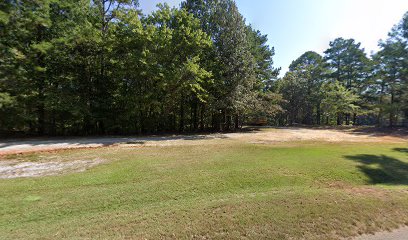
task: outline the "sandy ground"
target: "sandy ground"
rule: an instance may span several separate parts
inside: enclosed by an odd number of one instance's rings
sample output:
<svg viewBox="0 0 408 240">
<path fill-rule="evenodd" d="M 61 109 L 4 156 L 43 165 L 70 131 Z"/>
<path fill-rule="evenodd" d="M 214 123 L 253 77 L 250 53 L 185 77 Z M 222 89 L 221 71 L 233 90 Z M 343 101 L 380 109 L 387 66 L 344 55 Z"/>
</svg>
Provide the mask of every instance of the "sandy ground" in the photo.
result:
<svg viewBox="0 0 408 240">
<path fill-rule="evenodd" d="M 50 151 L 77 148 L 92 148 L 110 146 L 129 147 L 142 146 L 156 146 L 158 147 L 180 145 L 201 145 L 211 143 L 207 140 L 222 139 L 228 139 L 255 144 L 276 144 L 282 142 L 315 141 L 332 142 L 361 142 L 408 143 L 408 134 L 399 132 L 384 133 L 371 130 L 367 131 L 363 129 L 323 129 L 301 128 L 271 128 L 239 133 L 195 135 L 154 136 L 146 137 L 103 137 L 81 138 L 47 139 L 3 140 L 0 139 L 0 156 L 33 152 Z M 37 177 L 55 175 L 71 172 L 80 172 L 105 162 L 101 159 L 87 160 L 63 161 L 53 160 L 34 162 L 24 162 L 13 160 L 0 160 L 0 178 Z M 390 232 L 382 232 L 375 235 L 364 235 L 354 239 L 356 240 L 408 240 L 408 227 Z"/>
<path fill-rule="evenodd" d="M 345 129 L 341 130 L 333 129 L 322 129 L 300 128 L 278 128 L 276 129 L 272 129 L 268 131 L 261 131 L 253 133 L 249 133 L 245 134 L 239 133 L 225 134 L 228 136 L 234 138 L 243 138 L 252 143 L 266 144 L 270 143 L 281 142 L 304 141 L 314 141 L 337 142 L 408 142 L 408 135 L 402 134 L 389 134 L 372 131 L 359 131 L 356 129 Z"/>
<path fill-rule="evenodd" d="M 408 227 L 406 227 L 390 232 L 381 232 L 374 235 L 363 235 L 359 237 L 355 238 L 355 240 L 408 240 Z"/>
<path fill-rule="evenodd" d="M 58 161 L 44 162 L 30 162 L 8 161 L 0 161 L 0 179 L 12 178 L 29 177 L 35 177 L 57 175 L 62 174 L 68 172 L 81 172 L 87 169 L 103 163 L 104 160 L 96 159 L 94 160 L 80 160 L 65 162 Z"/>
<path fill-rule="evenodd" d="M 222 134 L 211 134 L 209 135 L 193 135 L 189 136 L 185 135 L 171 136 L 162 136 L 140 137 L 103 137 L 81 138 L 50 139 L 35 139 L 18 141 L 18 140 L 0 141 L 0 155 L 6 155 L 23 153 L 34 152 L 59 150 L 63 149 L 84 148 L 93 148 L 116 145 L 138 145 L 155 146 L 178 145 L 184 145 L 197 143 L 201 140 L 222 138 Z"/>
<path fill-rule="evenodd" d="M 110 146 L 128 147 L 149 146 L 161 147 L 179 145 L 203 145 L 212 143 L 217 145 L 218 141 L 207 141 L 217 139 L 227 139 L 256 144 L 274 144 L 282 142 L 315 141 L 338 142 L 408 142 L 408 135 L 391 133 L 386 134 L 374 131 L 363 131 L 360 129 L 345 129 L 341 130 L 335 129 L 288 128 L 266 128 L 245 132 L 220 134 L 192 135 L 159 136 L 141 137 L 95 137 L 91 138 L 39 139 L 32 139 L 0 141 L 0 156 L 33 152 L 50 151 L 78 148 L 92 148 Z M 36 162 L 21 162 L 5 160 L 0 160 L 0 178 L 36 177 L 54 175 L 70 172 L 83 171 L 104 162 L 100 160 L 79 160 L 67 162 L 52 160 Z"/>
<path fill-rule="evenodd" d="M 77 148 L 99 147 L 115 145 L 127 145 L 160 146 L 183 145 L 200 145 L 211 139 L 234 139 L 256 144 L 271 144 L 281 142 L 306 141 L 348 142 L 408 142 L 408 135 L 386 134 L 373 131 L 364 132 L 351 129 L 346 130 L 326 129 L 294 128 L 272 128 L 258 131 L 239 133 L 195 135 L 154 136 L 146 137 L 104 137 L 82 138 L 48 139 L 14 140 L 4 141 L 0 140 L 0 155 L 16 154 L 21 153 Z"/>
</svg>

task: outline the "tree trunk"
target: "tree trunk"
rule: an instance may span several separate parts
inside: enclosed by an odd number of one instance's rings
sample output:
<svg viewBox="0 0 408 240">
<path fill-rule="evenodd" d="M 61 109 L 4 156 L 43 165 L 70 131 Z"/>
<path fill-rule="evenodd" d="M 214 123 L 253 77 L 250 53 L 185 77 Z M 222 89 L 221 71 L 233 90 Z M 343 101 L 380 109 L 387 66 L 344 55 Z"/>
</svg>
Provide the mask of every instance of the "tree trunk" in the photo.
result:
<svg viewBox="0 0 408 240">
<path fill-rule="evenodd" d="M 197 99 L 194 100 L 193 109 L 193 130 L 196 131 L 198 130 L 198 104 Z"/>
<path fill-rule="evenodd" d="M 201 107 L 200 122 L 200 129 L 202 132 L 205 128 L 204 118 L 205 110 L 205 105 L 202 105 Z"/>
<path fill-rule="evenodd" d="M 43 135 L 45 132 L 45 108 L 44 103 L 45 99 L 44 94 L 42 86 L 39 90 L 39 97 L 37 109 L 38 115 L 38 133 L 39 135 Z"/>
<path fill-rule="evenodd" d="M 381 85 L 381 90 L 380 94 L 379 103 L 380 107 L 377 119 L 377 126 L 380 127 L 383 125 L 382 121 L 383 113 L 383 109 L 381 105 L 382 105 L 383 100 L 383 96 L 385 88 L 385 86 L 384 81 Z"/>
<path fill-rule="evenodd" d="M 235 115 L 234 124 L 235 126 L 234 127 L 235 129 L 239 129 L 239 115 L 237 114 Z"/>
<path fill-rule="evenodd" d="M 38 134 L 42 136 L 45 132 L 45 82 L 46 74 L 43 72 L 38 72 L 34 75 L 39 77 L 36 79 L 38 94 L 37 107 L 38 129 Z M 37 29 L 37 42 L 42 42 L 44 39 L 44 30 L 42 26 L 38 24 Z M 38 67 L 39 65 L 41 68 L 45 68 L 45 59 L 43 54 L 42 53 L 38 53 L 36 55 Z"/>
<path fill-rule="evenodd" d="M 185 118 L 184 114 L 185 116 L 184 109 L 184 100 L 183 102 L 184 97 L 182 96 L 180 103 L 180 111 L 179 115 L 180 119 L 179 126 L 179 131 L 182 132 L 184 131 L 184 126 L 185 122 L 184 124 L 185 119 L 183 118 Z"/>
<path fill-rule="evenodd" d="M 56 122 L 55 116 L 55 112 L 53 111 L 52 110 L 51 122 L 50 126 L 49 133 L 54 136 L 57 135 Z"/>
<path fill-rule="evenodd" d="M 377 118 L 377 126 L 380 127 L 382 126 L 382 108 L 380 108 Z"/>
<path fill-rule="evenodd" d="M 223 124 L 222 131 L 228 130 L 229 127 L 227 123 L 227 116 L 228 118 L 227 113 L 224 109 L 223 114 L 223 121 L 222 126 Z"/>
<path fill-rule="evenodd" d="M 353 125 L 358 125 L 357 120 L 357 115 L 355 112 L 353 115 Z"/>
<path fill-rule="evenodd" d="M 211 126 L 214 131 L 217 131 L 217 124 L 216 121 L 217 123 L 216 119 L 215 115 L 217 115 L 213 113 L 211 117 Z"/>
<path fill-rule="evenodd" d="M 394 125 L 394 119 L 392 111 L 389 115 L 389 127 L 393 127 Z"/>
<path fill-rule="evenodd" d="M 394 112 L 392 108 L 389 115 L 389 126 L 392 127 L 394 126 Z M 395 92 L 391 91 L 391 102 L 390 104 L 393 109 L 394 99 L 394 93 Z"/>
</svg>

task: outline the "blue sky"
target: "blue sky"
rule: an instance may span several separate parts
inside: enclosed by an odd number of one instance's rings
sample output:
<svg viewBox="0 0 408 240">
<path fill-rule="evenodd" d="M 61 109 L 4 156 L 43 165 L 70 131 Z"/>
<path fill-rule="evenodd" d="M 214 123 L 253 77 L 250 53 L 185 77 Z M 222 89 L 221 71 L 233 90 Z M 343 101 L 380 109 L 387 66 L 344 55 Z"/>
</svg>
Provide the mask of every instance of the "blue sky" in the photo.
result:
<svg viewBox="0 0 408 240">
<path fill-rule="evenodd" d="M 290 63 L 306 51 L 312 50 L 322 54 L 328 48 L 329 42 L 337 37 L 352 38 L 361 43 L 367 54 L 378 50 L 377 42 L 381 39 L 385 39 L 392 26 L 397 23 L 408 9 L 408 0 L 236 0 L 240 11 L 249 23 L 264 34 L 268 35 L 269 45 L 275 47 L 276 54 L 274 58 L 275 67 L 282 67 L 281 76 L 285 73 Z M 165 2 L 172 6 L 178 6 L 181 0 L 140 0 L 140 6 L 146 14 L 155 9 L 156 3 Z"/>
</svg>

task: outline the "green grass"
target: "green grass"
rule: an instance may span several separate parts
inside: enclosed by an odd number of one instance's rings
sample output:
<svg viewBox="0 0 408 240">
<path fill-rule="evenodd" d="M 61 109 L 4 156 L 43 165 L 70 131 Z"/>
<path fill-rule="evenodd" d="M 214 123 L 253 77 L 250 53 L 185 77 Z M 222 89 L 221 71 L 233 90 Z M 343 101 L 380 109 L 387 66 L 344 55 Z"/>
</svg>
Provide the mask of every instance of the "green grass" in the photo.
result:
<svg viewBox="0 0 408 240">
<path fill-rule="evenodd" d="M 271 145 L 254 145 L 226 139 L 222 140 L 208 140 L 208 145 L 184 146 L 86 149 L 26 155 L 21 158 L 33 161 L 57 156 L 65 160 L 73 160 L 102 158 L 110 161 L 85 172 L 50 177 L 0 180 L 0 239 L 49 239 L 64 238 L 68 239 L 179 238 L 200 238 L 223 239 L 227 238 L 314 239 L 333 239 L 398 227 L 408 223 L 408 156 L 405 144 L 364 144 L 298 143 Z"/>
</svg>

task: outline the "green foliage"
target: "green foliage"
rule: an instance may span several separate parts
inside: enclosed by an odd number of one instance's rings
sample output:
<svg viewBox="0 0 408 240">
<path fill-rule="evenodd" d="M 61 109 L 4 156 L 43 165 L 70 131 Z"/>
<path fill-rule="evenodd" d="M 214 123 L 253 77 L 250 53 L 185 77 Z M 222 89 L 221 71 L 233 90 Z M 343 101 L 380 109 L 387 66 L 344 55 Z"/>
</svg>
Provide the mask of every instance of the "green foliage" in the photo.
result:
<svg viewBox="0 0 408 240">
<path fill-rule="evenodd" d="M 322 85 L 323 98 L 321 103 L 322 109 L 327 120 L 334 117 L 338 118 L 340 114 L 349 114 L 356 113 L 359 108 L 356 104 L 359 98 L 358 95 L 354 94 L 351 90 L 349 90 L 343 85 L 340 82 L 336 81 L 334 82 L 329 82 Z"/>
<path fill-rule="evenodd" d="M 407 28 L 408 17 L 407 12 L 399 24 L 395 26 L 389 34 L 389 39 L 380 42 L 381 50 L 370 58 L 367 57 L 360 43 L 356 43 L 354 39 L 348 39 L 338 38 L 331 42 L 323 58 L 315 52 L 307 52 L 291 63 L 287 74 L 273 85 L 273 89 L 282 94 L 285 101 L 282 105 L 285 112 L 279 115 L 279 124 L 286 124 L 300 123 L 307 124 L 331 124 L 335 122 L 340 125 L 344 123 L 348 124 L 373 124 L 394 126 L 395 125 L 408 124 L 408 47 Z"/>
<path fill-rule="evenodd" d="M 93 0 L 48 0 L 44 1 L 8 1 L 1 3 L 0 22 L 1 39 L 0 90 L 12 98 L 14 103 L 11 107 L 15 113 L 15 125 L 2 122 L 0 130 L 15 130 L 43 134 L 80 134 L 133 133 L 183 130 L 193 130 L 209 128 L 218 129 L 227 122 L 221 122 L 221 115 L 250 114 L 249 104 L 264 102 L 265 98 L 261 96 L 266 84 L 278 73 L 272 68 L 274 51 L 266 45 L 267 38 L 246 25 L 233 0 L 203 2 L 200 7 L 209 10 L 209 18 L 203 15 L 196 15 L 186 7 L 179 9 L 160 4 L 158 10 L 147 16 L 141 15 L 137 1 Z M 204 27 L 207 19 L 213 28 Z M 271 113 L 271 109 L 264 111 Z"/>
<path fill-rule="evenodd" d="M 388 125 L 392 126 L 398 124 L 398 120 L 408 117 L 408 58 L 408 37 L 406 34 L 406 24 L 408 17 L 408 12 L 397 26 L 396 24 L 389 34 L 389 38 L 385 41 L 381 41 L 380 44 L 381 50 L 372 57 L 376 63 L 375 68 L 376 73 L 374 86 L 377 91 L 377 96 L 378 120 L 380 125 Z"/>
<path fill-rule="evenodd" d="M 273 68 L 273 56 L 275 55 L 275 51 L 273 47 L 271 48 L 267 43 L 268 39 L 267 35 L 262 35 L 261 31 L 254 30 L 251 26 L 247 26 L 247 35 L 248 41 L 250 45 L 250 52 L 254 58 L 255 64 L 255 71 L 256 77 L 258 81 L 259 87 L 266 88 L 270 87 L 272 80 L 276 79 L 279 73 L 280 69 Z"/>
<path fill-rule="evenodd" d="M 325 60 L 327 61 L 328 67 L 332 72 L 328 75 L 332 78 L 343 84 L 348 88 L 358 93 L 361 88 L 366 77 L 367 71 L 367 67 L 368 59 L 365 54 L 363 49 L 360 48 L 361 43 L 355 43 L 355 39 L 348 39 L 338 38 L 331 42 L 330 43 L 330 48 L 325 51 Z"/>
<path fill-rule="evenodd" d="M 356 43 L 354 39 L 348 39 L 338 38 L 330 43 L 330 48 L 325 51 L 325 59 L 327 63 L 328 73 L 328 78 L 332 81 L 337 81 L 343 84 L 347 89 L 360 96 L 359 102 L 354 103 L 361 107 L 359 112 L 363 114 L 368 113 L 372 110 L 373 104 L 370 100 L 370 96 L 367 96 L 367 92 L 371 90 L 370 79 L 373 73 L 372 62 L 366 55 L 363 48 L 361 48 L 361 43 Z M 345 117 L 346 123 L 348 126 L 350 124 L 351 118 L 350 114 L 340 114 L 337 121 L 340 125 L 342 122 L 342 118 Z M 353 116 L 353 123 L 356 124 L 356 112 Z"/>
<path fill-rule="evenodd" d="M 0 109 L 1 109 L 11 106 L 13 104 L 14 100 L 8 93 L 0 93 Z"/>
<path fill-rule="evenodd" d="M 8 0 L 0 3 L 0 89 L 4 105 L 0 122 L 0 131 L 22 131 L 28 133 L 60 135 L 67 134 L 91 134 L 142 133 L 168 131 L 225 130 L 239 128 L 246 116 L 266 117 L 280 124 L 321 124 L 323 113 L 321 105 L 325 94 L 321 84 L 337 81 L 359 97 L 353 104 L 359 106 L 359 111 L 354 113 L 352 121 L 356 123 L 358 114 L 372 123 L 395 125 L 408 116 L 407 13 L 400 23 L 393 28 L 388 39 L 380 44 L 381 50 L 369 60 L 360 45 L 352 39 L 337 38 L 333 41 L 323 57 L 314 52 L 307 52 L 292 63 L 285 77 L 276 81 L 279 70 L 273 67 L 274 48 L 267 45 L 268 37 L 246 23 L 233 0 L 185 0 L 179 9 L 159 4 L 158 10 L 146 16 L 142 15 L 136 0 L 41 0 L 24 1 Z M 350 110 L 339 115 L 339 124 L 345 116 L 347 125 L 351 119 Z M 328 113 L 338 110 L 325 108 Z"/>
<path fill-rule="evenodd" d="M 306 52 L 291 64 L 289 68 L 289 72 L 277 83 L 277 91 L 282 94 L 286 102 L 282 105 L 286 111 L 281 120 L 281 124 L 291 124 L 295 123 L 312 124 L 320 124 L 321 114 L 321 109 L 320 105 L 322 98 L 321 86 L 325 79 L 324 75 L 326 71 L 324 68 L 323 60 L 321 56 L 314 52 Z"/>
<path fill-rule="evenodd" d="M 214 48 L 206 54 L 205 58 L 210 66 L 213 66 L 212 71 L 214 78 L 214 89 L 212 109 L 213 121 L 218 129 L 229 129 L 238 126 L 240 116 L 251 114 L 259 114 L 259 108 L 253 108 L 265 104 L 265 94 L 260 94 L 267 90 L 267 86 L 277 75 L 279 71 L 272 67 L 273 62 L 274 50 L 267 45 L 267 36 L 263 35 L 258 31 L 254 30 L 251 26 L 247 26 L 234 1 L 230 0 L 188 0 L 182 3 L 182 8 L 186 9 L 200 20 L 202 28 L 212 38 Z M 273 100 L 270 104 L 270 108 L 264 109 L 263 114 L 274 116 L 278 111 Z M 235 118 L 235 124 L 232 124 L 231 118 Z"/>
</svg>

